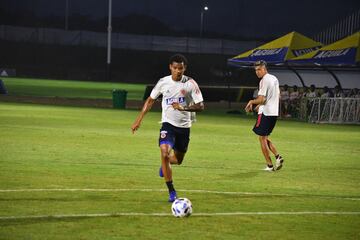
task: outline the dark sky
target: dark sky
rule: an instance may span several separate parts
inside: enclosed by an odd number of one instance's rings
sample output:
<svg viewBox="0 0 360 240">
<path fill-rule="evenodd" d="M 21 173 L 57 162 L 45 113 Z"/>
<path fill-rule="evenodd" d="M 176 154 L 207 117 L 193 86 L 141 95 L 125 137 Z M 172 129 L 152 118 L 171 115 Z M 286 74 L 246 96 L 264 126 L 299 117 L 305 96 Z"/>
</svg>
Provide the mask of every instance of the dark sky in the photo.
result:
<svg viewBox="0 0 360 240">
<path fill-rule="evenodd" d="M 204 14 L 204 31 L 215 32 L 220 34 L 238 36 L 243 36 L 251 38 L 260 38 L 277 37 L 292 31 L 297 31 L 311 37 L 328 26 L 333 24 L 359 9 L 360 9 L 360 0 L 354 0 L 265 0 L 210 0 L 206 1 L 200 0 L 113 0 L 113 16 L 121 17 L 131 14 L 139 14 L 151 16 L 159 20 L 167 25 L 172 29 L 179 31 L 192 31 L 197 32 L 200 28 L 200 11 L 204 2 L 210 9 Z M 0 0 L 0 8 L 4 11 L 8 11 L 15 12 L 21 16 L 22 11 L 32 12 L 38 16 L 53 15 L 60 16 L 64 16 L 66 0 Z M 108 6 L 108 0 L 69 0 L 69 11 L 70 15 L 77 14 L 89 16 L 94 19 L 107 16 Z"/>
</svg>

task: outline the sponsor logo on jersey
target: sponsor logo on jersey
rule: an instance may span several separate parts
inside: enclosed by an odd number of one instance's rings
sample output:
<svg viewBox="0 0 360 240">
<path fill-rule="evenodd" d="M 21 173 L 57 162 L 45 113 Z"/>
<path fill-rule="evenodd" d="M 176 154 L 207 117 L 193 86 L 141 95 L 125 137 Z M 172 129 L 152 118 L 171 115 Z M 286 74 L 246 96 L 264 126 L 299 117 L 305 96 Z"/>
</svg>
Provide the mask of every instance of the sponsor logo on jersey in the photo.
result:
<svg viewBox="0 0 360 240">
<path fill-rule="evenodd" d="M 276 48 L 274 49 L 258 49 L 254 50 L 252 54 L 251 53 L 250 57 L 257 56 L 263 56 L 279 54 L 283 49 L 284 48 Z"/>
<path fill-rule="evenodd" d="M 180 97 L 178 98 L 167 98 L 166 100 L 166 104 L 168 105 L 172 105 L 174 103 L 180 103 L 180 104 L 185 102 L 185 97 Z"/>
<path fill-rule="evenodd" d="M 318 51 L 320 52 L 315 56 L 313 57 L 316 59 L 323 58 L 338 57 L 346 55 L 350 50 L 352 48 L 348 48 L 344 49 L 334 50 Z"/>
</svg>

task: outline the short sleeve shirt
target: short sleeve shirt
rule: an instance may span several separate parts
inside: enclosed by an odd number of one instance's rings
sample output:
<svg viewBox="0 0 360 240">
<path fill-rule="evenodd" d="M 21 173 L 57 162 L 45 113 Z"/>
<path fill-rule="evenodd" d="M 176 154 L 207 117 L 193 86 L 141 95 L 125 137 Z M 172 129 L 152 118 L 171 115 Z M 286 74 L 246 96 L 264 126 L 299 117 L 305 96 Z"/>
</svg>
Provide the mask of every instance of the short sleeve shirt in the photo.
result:
<svg viewBox="0 0 360 240">
<path fill-rule="evenodd" d="M 268 73 L 264 75 L 259 84 L 259 90 L 258 95 L 263 95 L 266 99 L 265 103 L 259 107 L 259 114 L 262 113 L 267 116 L 278 116 L 279 108 L 279 104 L 280 92 L 278 79 L 273 75 L 272 75 Z"/>
<path fill-rule="evenodd" d="M 184 75 L 180 81 L 174 81 L 170 75 L 160 79 L 155 86 L 152 91 L 150 95 L 151 98 L 154 99 L 158 98 L 161 94 L 163 95 L 162 102 L 162 122 L 167 122 L 177 127 L 190 128 L 192 123 L 191 116 L 191 112 L 175 110 L 172 106 L 172 103 L 176 102 L 183 106 L 188 106 L 192 104 L 196 104 L 202 102 L 203 100 L 202 94 L 199 87 L 195 80 L 189 77 Z"/>
</svg>

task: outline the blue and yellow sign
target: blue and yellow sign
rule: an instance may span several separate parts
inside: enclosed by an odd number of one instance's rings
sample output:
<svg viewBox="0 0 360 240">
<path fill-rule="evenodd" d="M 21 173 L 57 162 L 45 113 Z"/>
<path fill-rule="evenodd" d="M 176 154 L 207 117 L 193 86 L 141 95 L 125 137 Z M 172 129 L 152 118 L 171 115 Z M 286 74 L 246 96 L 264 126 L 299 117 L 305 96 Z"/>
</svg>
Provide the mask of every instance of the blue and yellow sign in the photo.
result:
<svg viewBox="0 0 360 240">
<path fill-rule="evenodd" d="M 288 34 L 252 50 L 246 52 L 228 60 L 229 65 L 249 65 L 259 60 L 264 60 L 271 64 L 277 64 L 286 62 L 289 59 L 302 55 L 320 48 L 322 44 L 304 36 L 296 32 L 292 32 Z"/>
<path fill-rule="evenodd" d="M 360 64 L 360 32 L 357 33 L 336 42 L 323 47 L 317 50 L 289 60 L 289 63 L 294 64 L 314 64 L 326 66 L 352 66 Z"/>
</svg>

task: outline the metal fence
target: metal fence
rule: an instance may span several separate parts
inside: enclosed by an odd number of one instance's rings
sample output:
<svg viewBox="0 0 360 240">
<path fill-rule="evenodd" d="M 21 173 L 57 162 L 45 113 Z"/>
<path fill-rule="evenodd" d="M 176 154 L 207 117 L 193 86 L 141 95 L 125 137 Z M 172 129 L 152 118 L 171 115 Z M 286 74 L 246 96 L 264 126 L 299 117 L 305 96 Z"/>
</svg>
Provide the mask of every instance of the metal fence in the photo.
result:
<svg viewBox="0 0 360 240">
<path fill-rule="evenodd" d="M 326 45 L 351 35 L 356 32 L 359 31 L 360 27 L 360 9 L 359 9 L 354 12 L 345 18 L 337 22 L 336 24 L 332 25 L 321 31 L 312 38 L 315 40 L 321 42 Z"/>
<path fill-rule="evenodd" d="M 141 35 L 118 33 L 113 33 L 111 38 L 112 40 L 112 48 L 117 49 L 145 50 L 150 51 L 168 51 L 173 52 L 196 53 L 218 54 L 229 55 L 235 55 L 239 53 L 256 47 L 259 43 L 255 41 L 235 41 L 220 39 L 194 38 L 188 37 L 175 37 L 148 35 Z M 43 44 L 50 44 L 70 46 L 82 46 L 107 47 L 107 34 L 105 33 L 86 31 L 68 31 L 59 29 L 41 28 L 20 27 L 4 25 L 0 25 L 0 39 L 9 41 L 22 42 L 27 42 Z"/>
<path fill-rule="evenodd" d="M 324 123 L 347 124 L 360 124 L 360 98 L 312 98 L 302 102 L 300 107 L 301 111 L 300 115 L 302 118 L 307 115 L 308 117 L 307 121 L 314 123 Z"/>
</svg>

